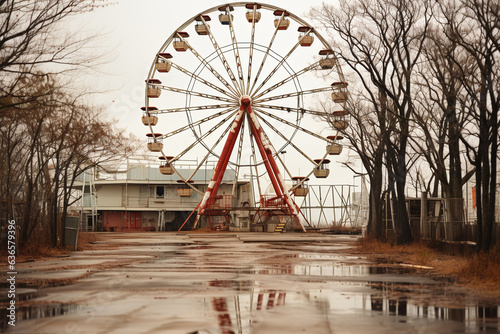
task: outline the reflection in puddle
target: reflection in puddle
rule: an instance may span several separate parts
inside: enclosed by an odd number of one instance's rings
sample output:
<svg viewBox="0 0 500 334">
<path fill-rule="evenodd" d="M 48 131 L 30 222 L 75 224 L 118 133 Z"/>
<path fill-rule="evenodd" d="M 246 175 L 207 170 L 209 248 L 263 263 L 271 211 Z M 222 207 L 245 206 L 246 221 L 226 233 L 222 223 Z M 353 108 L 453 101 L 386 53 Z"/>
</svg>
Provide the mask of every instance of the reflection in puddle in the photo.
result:
<svg viewBox="0 0 500 334">
<path fill-rule="evenodd" d="M 22 306 L 17 308 L 16 313 L 16 318 L 19 320 L 23 320 L 53 317 L 68 314 L 81 308 L 81 306 L 72 304 L 53 303 L 51 304 L 41 304 L 26 306 Z"/>
<path fill-rule="evenodd" d="M 259 289 L 257 282 L 246 280 L 213 280 L 207 283 L 216 293 L 221 291 L 221 295 L 206 299 L 204 315 L 208 318 L 216 319 L 218 326 L 217 332 L 226 334 L 239 333 L 251 333 L 264 323 L 268 324 L 274 322 L 278 325 L 280 320 L 275 317 L 276 311 L 287 314 L 291 311 L 299 309 L 304 310 L 304 318 L 318 313 L 325 315 L 325 320 L 333 327 L 339 317 L 352 316 L 361 316 L 370 320 L 369 326 L 384 326 L 390 323 L 406 324 L 420 332 L 444 332 L 448 331 L 469 332 L 496 332 L 500 330 L 499 315 L 499 306 L 484 304 L 477 301 L 471 302 L 457 302 L 439 290 L 435 285 L 393 283 L 379 283 L 369 284 L 370 289 L 363 292 L 352 292 L 359 289 L 342 289 L 338 283 L 323 289 L 273 289 Z M 351 287 L 366 287 L 366 283 L 351 283 Z M 359 332 L 357 323 L 352 323 L 353 332 Z M 454 305 L 450 307 L 443 306 L 443 300 Z M 293 314 L 288 321 L 293 322 L 297 320 Z M 215 328 L 205 328 L 206 331 L 212 333 Z M 436 294 L 432 294 L 432 289 L 436 289 Z"/>
<path fill-rule="evenodd" d="M 306 317 L 312 314 L 326 314 L 325 320 L 333 325 L 338 318 L 347 315 L 362 315 L 366 317 L 369 311 L 374 326 L 379 326 L 392 317 L 398 323 L 408 323 L 418 327 L 419 332 L 427 332 L 426 327 L 430 326 L 439 332 L 451 331 L 450 325 L 457 332 L 496 332 L 500 330 L 499 321 L 499 307 L 478 304 L 459 307 L 440 307 L 428 302 L 423 303 L 406 296 L 392 297 L 382 294 L 378 290 L 371 293 L 342 293 L 333 289 L 318 289 L 299 291 L 260 289 L 252 288 L 245 292 L 231 296 L 214 297 L 206 301 L 206 317 L 215 317 L 221 333 L 252 333 L 260 324 L 278 321 L 274 316 L 276 310 L 283 309 L 283 314 L 302 306 L 305 312 L 302 316 Z M 214 281 L 210 285 L 215 287 L 219 286 L 230 287 L 236 284 L 231 281 Z M 357 332 L 357 323 L 352 323 L 352 332 Z M 208 332 L 212 332 L 213 328 L 204 328 Z M 298 320 L 290 317 L 289 322 Z"/>
<path fill-rule="evenodd" d="M 53 303 L 48 304 L 41 304 L 21 306 L 17 306 L 15 316 L 17 322 L 25 320 L 45 318 L 54 317 L 63 315 L 68 314 L 72 312 L 82 308 L 82 306 L 78 305 L 71 304 Z M 7 314 L 6 307 L 1 307 L 0 316 L 3 319 L 7 319 Z M 2 322 L 2 327 L 0 327 L 0 331 L 5 332 L 9 328 L 7 322 Z"/>
<path fill-rule="evenodd" d="M 297 265 L 293 265 L 293 274 L 297 275 L 316 276 L 352 277 L 356 277 L 377 274 L 402 274 L 410 271 L 406 268 L 372 267 L 364 265 L 349 265 L 341 263 L 334 263 L 332 264 Z"/>
</svg>

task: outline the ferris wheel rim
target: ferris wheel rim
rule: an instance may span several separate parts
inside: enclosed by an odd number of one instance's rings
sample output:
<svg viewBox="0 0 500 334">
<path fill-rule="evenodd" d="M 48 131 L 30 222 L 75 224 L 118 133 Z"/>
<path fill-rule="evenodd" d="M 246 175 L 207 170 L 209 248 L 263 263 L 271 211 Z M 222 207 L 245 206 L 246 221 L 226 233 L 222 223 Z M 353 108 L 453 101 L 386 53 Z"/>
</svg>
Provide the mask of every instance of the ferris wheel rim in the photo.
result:
<svg viewBox="0 0 500 334">
<path fill-rule="evenodd" d="M 190 19 L 186 21 L 176 30 L 169 37 L 162 46 L 156 56 L 156 57 L 165 51 L 179 33 L 194 22 L 196 18 L 206 14 L 214 12 L 218 10 L 220 6 L 216 6 L 206 10 L 194 16 Z M 255 3 L 256 5 L 260 5 L 261 9 L 274 10 L 281 10 L 289 14 L 289 18 L 302 25 L 311 27 L 308 23 L 292 13 L 279 7 L 260 3 Z M 302 131 L 302 129 L 298 126 L 293 129 L 293 135 L 285 141 L 285 142 L 278 150 L 274 149 L 273 157 L 274 156 L 281 160 L 279 155 L 283 151 L 290 145 L 295 146 L 292 141 L 298 131 Z M 265 95 L 269 93 L 276 88 L 271 87 L 264 91 L 260 91 L 260 95 L 257 96 L 256 103 L 256 111 L 260 113 L 259 109 L 263 108 L 267 109 L 268 105 L 262 105 L 263 102 L 268 102 L 270 97 L 268 97 L 266 101 Z M 254 161 L 254 163 L 245 164 L 237 163 L 230 161 L 230 165 L 236 169 L 243 167 L 257 167 L 265 163 L 263 161 L 257 162 L 256 159 L 255 150 L 252 146 Z M 319 39 L 325 48 L 332 50 L 331 46 L 329 44 L 316 29 L 310 28 L 309 32 Z M 223 132 L 224 134 L 220 135 L 219 140 L 211 150 L 201 139 L 201 145 L 203 145 L 207 151 L 207 156 L 210 154 L 219 159 L 221 156 L 214 151 L 215 146 L 223 139 L 225 132 Z M 188 125 L 196 138 L 195 142 L 200 139 L 191 121 L 190 116 L 193 110 L 186 108 L 184 109 L 188 119 Z M 272 58 L 274 53 L 283 59 L 285 64 L 291 68 L 295 76 L 297 73 L 287 62 L 285 58 L 277 53 L 269 47 L 266 52 L 266 56 L 269 55 L 269 52 L 273 53 Z M 233 49 L 229 43 L 218 50 L 224 54 L 236 50 L 233 43 Z M 249 49 L 255 50 L 255 45 L 259 45 L 260 47 L 265 48 L 265 46 L 250 42 L 239 42 L 236 46 L 241 47 L 245 44 L 250 44 Z M 205 63 L 200 63 L 200 65 L 192 72 L 199 75 L 206 69 Z M 189 91 L 189 87 L 194 87 L 198 82 L 196 77 L 191 77 L 191 79 L 186 90 Z M 252 93 L 258 94 L 261 88 L 265 85 L 267 81 L 263 83 L 257 88 L 255 92 L 252 91 L 258 81 L 255 80 L 251 89 Z M 236 7 L 242 7 L 248 4 L 247 2 L 236 2 L 225 5 Z M 153 75 L 155 72 L 155 64 L 154 61 L 148 74 L 148 80 L 153 79 Z M 293 81 L 297 80 L 299 84 L 300 89 L 296 89 L 297 96 L 299 96 L 305 92 L 300 85 L 300 80 L 294 76 Z M 214 52 L 203 58 L 206 59 L 212 57 L 210 62 L 215 61 L 217 50 L 212 51 Z M 246 87 L 241 87 L 240 93 L 248 92 L 250 85 L 250 81 L 248 81 L 248 85 Z M 337 65 L 337 72 L 342 82 L 345 82 L 342 72 Z M 192 96 L 190 94 L 186 94 L 186 103 L 185 107 L 187 107 L 188 101 L 190 106 Z M 206 157 L 198 164 L 197 168 L 198 170 L 207 159 Z M 149 99 L 146 95 L 145 107 L 149 109 Z M 279 95 L 273 97 L 276 101 L 284 98 Z M 300 109 L 306 110 L 303 106 L 303 99 L 302 102 L 302 108 L 297 108 L 296 112 L 299 114 Z M 221 126 L 227 122 L 231 123 L 231 119 L 225 119 Z M 235 94 L 237 98 L 238 93 L 230 89 L 230 93 Z M 236 159 L 239 161 L 242 153 L 240 151 Z M 194 173 L 189 177 L 184 181 L 189 181 L 194 175 Z M 248 76 L 250 79 L 251 64 L 248 72 Z M 181 175 L 177 171 L 175 171 L 181 179 L 183 179 Z M 152 133 L 154 133 L 152 126 L 149 125 Z M 226 102 L 230 101 L 232 97 L 228 97 Z M 165 155 L 162 148 L 161 153 L 164 157 Z M 251 23 L 255 28 L 255 21 Z M 272 125 L 267 127 L 273 130 Z M 313 169 L 312 169 L 308 176 L 313 173 Z M 302 118 L 301 116 L 299 119 L 299 125 Z M 320 160 L 323 161 L 327 154 Z M 227 48 L 229 48 L 222 52 L 221 50 Z M 285 164 L 281 161 L 283 165 L 286 168 Z M 252 32 L 252 41 L 254 37 Z M 241 78 L 241 74 L 237 75 Z M 232 107 L 236 107 L 235 103 Z M 176 156 L 174 160 L 178 160 Z M 196 189 L 199 193 L 203 193 Z M 233 79 L 230 80 L 235 83 Z M 237 84 L 235 88 L 237 91 Z M 282 66 L 281 62 L 279 66 Z M 257 51 L 264 52 L 259 50 Z M 280 106 L 273 106 L 276 107 Z"/>
<path fill-rule="evenodd" d="M 191 24 L 197 20 L 195 19 L 201 15 L 206 15 L 209 13 L 216 11 L 222 6 L 218 5 L 205 10 L 195 15 L 186 21 L 182 24 L 169 36 L 160 49 L 156 55 L 161 53 L 170 45 L 178 31 L 182 31 Z M 255 2 L 254 4 L 261 6 L 261 9 L 266 9 L 276 11 L 280 10 L 285 12 L 290 15 L 286 16 L 291 18 L 295 21 L 305 26 L 311 26 L 308 22 L 304 20 L 300 17 L 285 9 L 280 7 L 264 3 Z M 327 49 L 332 50 L 336 56 L 336 53 L 325 38 L 314 28 L 313 32 Z M 247 6 L 248 2 L 234 2 L 225 4 L 224 6 L 241 7 Z M 149 80 L 154 72 L 154 61 L 148 73 L 147 77 Z"/>
</svg>

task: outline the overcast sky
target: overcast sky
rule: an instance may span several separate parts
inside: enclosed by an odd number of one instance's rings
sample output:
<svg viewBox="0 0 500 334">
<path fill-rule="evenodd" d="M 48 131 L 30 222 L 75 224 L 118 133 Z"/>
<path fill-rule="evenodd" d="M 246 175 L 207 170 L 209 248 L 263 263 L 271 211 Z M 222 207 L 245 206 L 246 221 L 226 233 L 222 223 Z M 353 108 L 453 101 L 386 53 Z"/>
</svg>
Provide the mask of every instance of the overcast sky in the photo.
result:
<svg viewBox="0 0 500 334">
<path fill-rule="evenodd" d="M 106 74 L 99 77 L 99 86 L 110 91 L 97 96 L 97 101 L 108 106 L 112 117 L 118 118 L 121 126 L 133 131 L 141 126 L 137 120 L 139 109 L 144 103 L 144 81 L 156 54 L 167 38 L 183 23 L 198 13 L 222 3 L 221 1 L 203 0 L 170 1 L 164 0 L 118 0 L 117 4 L 106 7 L 82 17 L 88 29 L 95 30 L 106 33 L 105 44 L 101 46 L 112 51 L 112 62 L 102 67 Z M 298 0 L 276 0 L 268 3 L 275 6 L 281 7 L 305 19 L 305 15 L 313 5 L 319 5 L 323 2 L 319 0 L 302 1 Z"/>
</svg>

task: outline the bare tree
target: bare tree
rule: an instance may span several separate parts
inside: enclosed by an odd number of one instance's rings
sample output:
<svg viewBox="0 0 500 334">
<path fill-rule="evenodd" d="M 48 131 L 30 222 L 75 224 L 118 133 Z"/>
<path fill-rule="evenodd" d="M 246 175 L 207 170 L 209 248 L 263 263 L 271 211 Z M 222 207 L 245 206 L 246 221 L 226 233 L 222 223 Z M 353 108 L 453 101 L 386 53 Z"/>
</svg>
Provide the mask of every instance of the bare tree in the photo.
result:
<svg viewBox="0 0 500 334">
<path fill-rule="evenodd" d="M 380 140 L 382 136 L 380 130 L 385 122 L 384 116 L 373 111 L 373 106 L 369 102 L 365 102 L 353 100 L 349 102 L 349 110 L 352 115 L 351 119 L 352 125 L 342 133 L 350 140 L 351 146 L 359 155 L 364 166 L 370 182 L 369 199 L 369 214 L 367 231 L 370 236 L 380 240 L 385 238 L 383 219 L 382 212 L 384 195 L 383 186 L 384 181 L 382 177 L 384 166 L 383 159 L 385 148 L 384 141 Z M 331 119 L 327 121 L 333 123 Z"/>
<path fill-rule="evenodd" d="M 102 109 L 84 104 L 76 97 L 61 89 L 56 77 L 37 75 L 26 81 L 26 85 L 20 88 L 24 96 L 38 96 L 39 98 L 23 104 L 21 109 L 13 98 L 13 103 L 0 114 L 0 132 L 2 143 L 8 149 L 0 151 L 0 158 L 9 162 L 6 172 L 0 174 L 0 193 L 3 200 L 22 202 L 23 216 L 17 223 L 20 229 L 19 236 L 22 245 L 26 245 L 35 236 L 41 240 L 45 232 L 50 232 L 50 243 L 55 246 L 60 246 L 63 241 L 63 220 L 71 203 L 72 188 L 79 175 L 89 168 L 114 161 L 121 161 L 132 153 L 136 140 L 134 136 L 125 135 L 105 117 Z"/>
<path fill-rule="evenodd" d="M 349 2 L 341 0 L 339 9 L 325 3 L 321 8 L 313 9 L 311 14 L 327 28 L 333 31 L 339 39 L 341 57 L 357 76 L 379 121 L 373 124 L 372 132 L 379 133 L 384 146 L 386 165 L 388 176 L 388 189 L 392 197 L 399 243 L 410 243 L 413 238 L 406 209 L 405 190 L 407 171 L 407 150 L 410 128 L 410 119 L 414 111 L 412 78 L 414 74 L 415 67 L 419 60 L 431 16 L 431 7 L 428 1 L 419 2 L 399 0 L 378 1 L 358 0 Z M 351 111 L 351 117 L 356 118 L 356 114 Z M 382 174 L 372 176 L 381 178 Z"/>
<path fill-rule="evenodd" d="M 462 166 L 462 152 L 464 148 L 460 140 L 463 129 L 467 121 L 467 113 L 462 102 L 467 94 L 463 85 L 464 80 L 474 74 L 476 67 L 470 56 L 464 52 L 457 42 L 449 39 L 445 32 L 450 28 L 438 20 L 433 28 L 429 30 L 427 38 L 423 51 L 423 60 L 419 66 L 419 75 L 415 83 L 420 88 L 416 100 L 418 104 L 413 119 L 419 127 L 419 135 L 412 138 L 412 143 L 416 150 L 426 161 L 436 180 L 431 196 L 440 196 L 437 190 L 441 189 L 442 195 L 446 200 L 447 227 L 448 238 L 457 240 L 461 238 L 460 231 L 456 226 L 464 221 L 463 185 L 469 180 L 474 173 L 474 169 L 463 173 Z"/>
<path fill-rule="evenodd" d="M 468 159 L 476 169 L 477 224 L 477 250 L 487 250 L 491 247 L 493 227 L 495 219 L 495 204 L 496 198 L 499 133 L 500 87 L 500 67 L 499 63 L 500 51 L 499 45 L 500 35 L 500 6 L 498 1 L 484 0 L 459 0 L 442 3 L 443 22 L 450 28 L 446 32 L 449 39 L 457 43 L 463 51 L 472 59 L 475 69 L 474 73 L 465 77 L 462 83 L 467 93 L 463 102 L 467 112 L 469 124 L 464 127 L 461 138 L 463 143 L 467 147 Z"/>
<path fill-rule="evenodd" d="M 68 23 L 68 19 L 78 14 L 84 13 L 106 5 L 107 0 L 0 0 L 0 97 L 17 97 L 15 103 L 23 103 L 37 97 L 31 96 L 25 96 L 21 99 L 20 80 L 27 80 L 31 76 L 52 73 L 59 73 L 77 68 L 84 67 L 88 68 L 96 65 L 100 58 L 95 52 L 86 54 L 85 50 L 89 46 L 89 42 L 99 34 L 83 36 L 81 32 L 68 30 L 62 23 Z M 3 99 L 0 109 L 9 101 L 15 102 L 11 99 Z"/>
</svg>

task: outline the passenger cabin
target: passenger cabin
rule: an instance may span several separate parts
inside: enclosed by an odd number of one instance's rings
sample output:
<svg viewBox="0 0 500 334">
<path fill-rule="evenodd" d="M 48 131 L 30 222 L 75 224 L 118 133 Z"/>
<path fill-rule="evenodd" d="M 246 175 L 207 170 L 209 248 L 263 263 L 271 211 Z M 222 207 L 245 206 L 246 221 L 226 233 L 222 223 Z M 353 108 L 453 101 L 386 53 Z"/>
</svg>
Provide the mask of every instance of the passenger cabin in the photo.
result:
<svg viewBox="0 0 500 334">
<path fill-rule="evenodd" d="M 331 86 L 333 91 L 332 96 L 332 100 L 336 103 L 337 103 L 341 104 L 346 102 L 347 98 L 347 92 L 346 87 L 347 89 L 347 83 L 345 82 L 333 82 Z"/>
<path fill-rule="evenodd" d="M 313 30 L 313 28 L 306 26 L 302 26 L 298 28 L 299 33 L 299 44 L 304 47 L 308 47 L 312 45 L 314 40 L 314 36 L 310 34 Z"/>
<path fill-rule="evenodd" d="M 160 133 L 149 133 L 146 135 L 148 139 L 147 146 L 147 148 L 152 152 L 160 152 L 163 148 L 163 139 L 161 138 L 162 134 Z"/>
<path fill-rule="evenodd" d="M 186 41 L 184 39 L 188 38 L 189 36 L 190 35 L 186 32 L 177 32 L 175 38 L 174 36 L 173 46 L 176 51 L 180 52 L 184 52 L 188 49 L 188 45 Z"/>
<path fill-rule="evenodd" d="M 277 30 L 287 30 L 290 24 L 290 22 L 288 18 L 286 18 L 290 15 L 288 12 L 280 10 L 276 10 L 273 14 L 275 15 L 274 25 Z"/>
<path fill-rule="evenodd" d="M 233 20 L 233 15 L 229 12 L 234 11 L 234 8 L 232 6 L 228 5 L 220 7 L 217 9 L 221 12 L 219 16 L 219 21 L 220 21 L 222 25 L 229 25 L 232 20 Z"/>
<path fill-rule="evenodd" d="M 162 82 L 160 80 L 156 79 L 148 79 L 147 81 L 146 79 L 147 87 L 147 96 L 150 98 L 157 98 L 161 95 L 161 91 L 160 88 L 155 85 L 160 85 Z"/>
<path fill-rule="evenodd" d="M 208 35 L 209 29 L 210 27 L 206 22 L 212 21 L 211 20 L 210 16 L 206 15 L 201 15 L 195 18 L 196 21 L 195 30 L 198 35 Z"/>
<path fill-rule="evenodd" d="M 349 115 L 348 111 L 344 110 L 337 110 L 339 111 L 334 111 L 332 116 L 333 118 L 333 126 L 336 130 L 341 131 L 343 131 L 347 129 L 349 125 L 349 121 L 347 120 L 347 116 Z"/>
<path fill-rule="evenodd" d="M 158 72 L 169 72 L 171 68 L 171 62 L 168 60 L 173 58 L 173 56 L 169 53 L 159 53 L 156 60 L 155 67 Z"/>
<path fill-rule="evenodd" d="M 292 177 L 292 181 L 293 193 L 296 197 L 304 197 L 308 195 L 309 189 L 307 184 L 308 178 L 300 176 L 294 176 L 296 177 Z"/>
<path fill-rule="evenodd" d="M 343 147 L 341 143 L 339 141 L 343 139 L 343 136 L 338 135 L 334 136 L 328 136 L 327 138 L 333 142 L 327 146 L 326 149 L 328 154 L 331 155 L 338 155 L 342 153 Z"/>
<path fill-rule="evenodd" d="M 173 159 L 175 157 L 169 156 L 160 156 L 159 159 L 160 159 L 160 163 L 159 170 L 161 174 L 166 175 L 173 175 L 175 171 L 172 165 L 169 161 Z"/>
<path fill-rule="evenodd" d="M 259 22 L 259 21 L 261 17 L 261 12 L 257 11 L 261 8 L 261 5 L 256 3 L 252 4 L 246 4 L 246 6 L 245 6 L 248 10 L 246 13 L 246 18 L 248 22 L 253 23 L 255 19 L 255 23 Z"/>
<path fill-rule="evenodd" d="M 141 110 L 144 112 L 142 117 L 141 119 L 143 124 L 147 126 L 152 125 L 150 126 L 155 126 L 158 122 L 158 117 L 154 115 L 151 114 L 151 112 L 159 110 L 155 107 L 151 106 L 149 107 L 141 107 Z"/>
<path fill-rule="evenodd" d="M 318 62 L 322 70 L 323 69 L 331 69 L 335 66 L 336 62 L 336 60 L 334 56 L 334 51 L 330 49 L 324 49 L 319 52 L 319 55 L 324 57 Z"/>
<path fill-rule="evenodd" d="M 316 178 L 324 178 L 328 177 L 330 172 L 329 167 L 330 160 L 326 159 L 315 159 L 314 161 L 317 165 L 313 172 Z"/>
<path fill-rule="evenodd" d="M 191 184 L 195 181 L 189 180 L 186 181 L 182 180 L 178 180 L 177 182 L 179 183 L 177 191 L 179 196 L 182 197 L 190 197 L 192 196 L 194 191 L 189 184 Z"/>
</svg>

